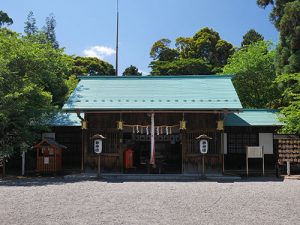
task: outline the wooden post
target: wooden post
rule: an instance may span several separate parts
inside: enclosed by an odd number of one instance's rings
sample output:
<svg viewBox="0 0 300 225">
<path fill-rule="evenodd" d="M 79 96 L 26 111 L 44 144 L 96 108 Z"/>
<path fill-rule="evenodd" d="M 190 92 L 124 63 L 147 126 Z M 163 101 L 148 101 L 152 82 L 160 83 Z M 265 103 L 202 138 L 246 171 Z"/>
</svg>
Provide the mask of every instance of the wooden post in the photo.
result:
<svg viewBox="0 0 300 225">
<path fill-rule="evenodd" d="M 221 132 L 221 147 L 222 161 L 222 172 L 224 175 L 225 171 L 224 158 L 224 132 Z"/>
<path fill-rule="evenodd" d="M 290 176 L 290 161 L 287 161 L 287 175 Z"/>
<path fill-rule="evenodd" d="M 202 177 L 205 178 L 206 177 L 205 172 L 205 154 L 202 154 Z"/>
<path fill-rule="evenodd" d="M 3 157 L 3 161 L 2 174 L 3 179 L 4 178 L 6 174 L 6 170 L 5 165 L 6 167 L 6 162 L 5 157 Z"/>
<path fill-rule="evenodd" d="M 246 145 L 246 168 L 247 178 L 248 176 L 248 150 Z"/>
<path fill-rule="evenodd" d="M 23 150 L 22 153 L 22 176 L 26 175 L 25 174 L 25 150 Z"/>
<path fill-rule="evenodd" d="M 84 171 L 84 131 L 82 128 L 82 141 L 81 145 L 82 143 L 81 148 L 81 173 L 85 172 Z"/>
<path fill-rule="evenodd" d="M 98 170 L 97 177 L 100 178 L 101 172 L 101 161 L 100 154 L 98 154 Z"/>
<path fill-rule="evenodd" d="M 264 147 L 262 147 L 262 158 L 263 164 L 262 162 L 263 166 L 262 164 L 263 168 L 263 176 L 265 176 L 265 172 L 264 159 Z"/>
</svg>

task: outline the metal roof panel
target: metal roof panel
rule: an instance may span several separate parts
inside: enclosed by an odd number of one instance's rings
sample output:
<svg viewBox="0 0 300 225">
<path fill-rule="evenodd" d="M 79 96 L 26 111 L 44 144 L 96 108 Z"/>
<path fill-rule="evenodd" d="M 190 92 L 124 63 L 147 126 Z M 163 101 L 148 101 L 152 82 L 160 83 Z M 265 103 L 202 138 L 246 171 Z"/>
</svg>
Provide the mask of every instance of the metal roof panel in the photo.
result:
<svg viewBox="0 0 300 225">
<path fill-rule="evenodd" d="M 240 101 L 231 81 L 231 76 L 218 75 L 204 76 L 158 76 L 136 77 L 103 77 L 99 76 L 95 77 L 80 77 L 81 79 L 73 93 L 63 107 L 64 111 L 89 110 L 180 110 L 213 110 L 224 109 L 235 110 L 242 109 Z"/>
<path fill-rule="evenodd" d="M 284 124 L 283 123 L 279 121 L 279 117 L 278 110 L 264 109 L 245 109 L 244 111 L 237 113 L 230 113 L 226 116 L 225 121 L 225 126 L 281 126 Z"/>
</svg>

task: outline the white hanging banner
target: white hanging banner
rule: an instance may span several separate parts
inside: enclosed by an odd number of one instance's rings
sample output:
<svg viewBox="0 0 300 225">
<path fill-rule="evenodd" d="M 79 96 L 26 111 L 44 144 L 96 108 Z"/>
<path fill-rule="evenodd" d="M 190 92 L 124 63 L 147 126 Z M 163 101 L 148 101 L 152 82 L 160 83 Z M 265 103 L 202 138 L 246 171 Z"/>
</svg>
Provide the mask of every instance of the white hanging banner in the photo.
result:
<svg viewBox="0 0 300 225">
<path fill-rule="evenodd" d="M 155 165 L 155 137 L 154 139 L 155 134 L 155 130 L 154 117 L 154 113 L 151 113 L 151 151 L 150 160 L 150 164 Z"/>
</svg>

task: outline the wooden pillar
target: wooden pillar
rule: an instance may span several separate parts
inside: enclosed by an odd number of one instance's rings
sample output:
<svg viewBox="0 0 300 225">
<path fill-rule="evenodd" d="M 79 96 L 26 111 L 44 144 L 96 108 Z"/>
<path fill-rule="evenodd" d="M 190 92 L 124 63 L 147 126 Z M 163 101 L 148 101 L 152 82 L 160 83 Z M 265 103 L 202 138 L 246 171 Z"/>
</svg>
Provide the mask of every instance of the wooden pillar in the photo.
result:
<svg viewBox="0 0 300 225">
<path fill-rule="evenodd" d="M 25 174 L 25 150 L 23 150 L 22 153 L 22 176 L 26 175 Z"/>
<path fill-rule="evenodd" d="M 88 157 L 89 141 L 89 132 L 88 128 L 89 126 L 87 116 L 87 115 L 85 112 L 84 119 L 87 123 L 87 125 L 86 129 L 83 129 L 83 162 L 84 160 L 83 170 L 85 171 L 86 168 L 88 163 Z"/>
<path fill-rule="evenodd" d="M 88 154 L 89 139 L 88 134 L 89 134 L 88 130 L 83 130 L 83 151 L 84 167 L 84 172 L 86 168 L 88 163 L 88 156 L 87 158 Z"/>
<path fill-rule="evenodd" d="M 221 154 L 222 160 L 221 158 L 222 162 L 222 171 L 223 175 L 225 172 L 224 157 L 224 131 L 222 131 L 220 136 L 221 142 Z"/>
<path fill-rule="evenodd" d="M 154 113 L 151 113 L 151 147 L 150 160 L 150 164 L 155 165 L 155 128 Z"/>
<path fill-rule="evenodd" d="M 290 161 L 287 161 L 287 175 L 290 176 Z"/>
<path fill-rule="evenodd" d="M 120 130 L 119 135 L 119 163 L 120 169 L 119 167 L 121 173 L 125 172 L 123 170 L 123 132 L 124 131 Z"/>
<path fill-rule="evenodd" d="M 6 166 L 5 163 L 6 165 L 5 158 L 6 157 L 3 157 L 3 161 L 2 172 L 2 178 L 4 178 L 6 174 L 5 167 Z"/>
<path fill-rule="evenodd" d="M 82 128 L 81 137 L 82 135 L 81 139 L 82 137 L 81 144 L 81 173 L 85 172 L 84 171 L 84 131 Z"/>
<path fill-rule="evenodd" d="M 184 131 L 181 131 L 181 145 L 182 161 L 182 174 L 185 173 L 185 166 L 184 161 L 185 161 L 186 145 L 186 131 L 182 130 Z"/>
</svg>

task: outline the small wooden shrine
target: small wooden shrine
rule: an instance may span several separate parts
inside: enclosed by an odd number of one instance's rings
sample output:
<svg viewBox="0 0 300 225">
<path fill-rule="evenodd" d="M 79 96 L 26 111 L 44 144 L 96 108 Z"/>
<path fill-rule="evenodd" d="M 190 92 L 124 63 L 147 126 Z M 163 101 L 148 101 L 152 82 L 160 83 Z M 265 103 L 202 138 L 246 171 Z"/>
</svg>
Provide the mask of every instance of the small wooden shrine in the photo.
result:
<svg viewBox="0 0 300 225">
<path fill-rule="evenodd" d="M 63 145 L 62 145 L 51 139 L 44 139 L 39 143 L 33 147 L 33 148 L 37 150 L 37 172 L 44 173 L 55 173 L 61 170 L 62 168 L 62 150 L 67 148 Z"/>
</svg>

